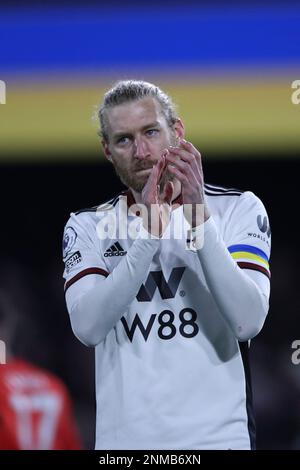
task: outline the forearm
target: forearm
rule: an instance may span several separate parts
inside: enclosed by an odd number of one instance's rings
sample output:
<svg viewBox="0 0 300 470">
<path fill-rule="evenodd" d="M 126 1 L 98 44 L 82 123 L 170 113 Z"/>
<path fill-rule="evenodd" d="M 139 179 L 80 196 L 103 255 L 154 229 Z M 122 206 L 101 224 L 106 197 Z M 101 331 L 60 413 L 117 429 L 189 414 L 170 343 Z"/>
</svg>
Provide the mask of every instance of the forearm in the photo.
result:
<svg viewBox="0 0 300 470">
<path fill-rule="evenodd" d="M 202 248 L 196 251 L 204 273 L 207 284 L 220 311 L 228 323 L 237 339 L 241 341 L 245 341 L 253 337 L 259 332 L 263 325 L 268 309 L 268 300 L 258 286 L 237 264 L 231 257 L 227 249 L 223 240 L 219 234 L 212 217 L 204 224 L 204 243 Z"/>
<path fill-rule="evenodd" d="M 75 334 L 83 343 L 89 346 L 95 346 L 103 340 L 124 314 L 134 299 L 146 277 L 153 257 L 158 247 L 159 239 L 149 240 L 137 239 L 133 244 L 116 268 L 111 272 L 107 278 L 100 276 L 97 277 L 93 286 L 72 304 L 71 297 L 67 298 L 72 327 Z M 73 287 L 76 289 L 76 282 Z"/>
</svg>

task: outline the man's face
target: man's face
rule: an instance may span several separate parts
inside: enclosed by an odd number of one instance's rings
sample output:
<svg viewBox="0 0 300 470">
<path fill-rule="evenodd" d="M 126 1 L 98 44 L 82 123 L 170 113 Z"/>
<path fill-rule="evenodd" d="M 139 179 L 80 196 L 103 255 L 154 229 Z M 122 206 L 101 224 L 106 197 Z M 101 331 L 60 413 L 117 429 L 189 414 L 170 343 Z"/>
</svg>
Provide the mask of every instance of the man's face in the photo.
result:
<svg viewBox="0 0 300 470">
<path fill-rule="evenodd" d="M 150 174 L 152 167 L 158 160 L 166 148 L 171 145 L 176 145 L 177 137 L 183 136 L 183 127 L 180 121 L 176 122 L 173 128 L 170 128 L 162 111 L 159 103 L 154 98 L 149 97 L 116 106 L 106 111 L 108 138 L 108 143 L 102 141 L 106 157 L 114 164 L 116 171 L 122 182 L 127 186 L 138 192 L 141 192 Z M 162 186 L 167 179 L 172 180 L 173 176 L 166 171 L 162 180 Z"/>
</svg>

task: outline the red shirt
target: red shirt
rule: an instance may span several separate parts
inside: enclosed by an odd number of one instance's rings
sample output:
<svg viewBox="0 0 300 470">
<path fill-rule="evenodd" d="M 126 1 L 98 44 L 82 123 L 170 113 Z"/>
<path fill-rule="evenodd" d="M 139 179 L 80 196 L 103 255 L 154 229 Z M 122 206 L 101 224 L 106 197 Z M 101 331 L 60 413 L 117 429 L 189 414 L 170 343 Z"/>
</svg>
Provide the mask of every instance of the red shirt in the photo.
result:
<svg viewBox="0 0 300 470">
<path fill-rule="evenodd" d="M 5 449 L 42 450 L 40 449 L 61 450 L 80 449 L 81 445 L 71 409 L 71 400 L 65 387 L 59 379 L 47 371 L 38 368 L 24 361 L 14 359 L 6 364 L 0 365 L 0 449 Z"/>
</svg>

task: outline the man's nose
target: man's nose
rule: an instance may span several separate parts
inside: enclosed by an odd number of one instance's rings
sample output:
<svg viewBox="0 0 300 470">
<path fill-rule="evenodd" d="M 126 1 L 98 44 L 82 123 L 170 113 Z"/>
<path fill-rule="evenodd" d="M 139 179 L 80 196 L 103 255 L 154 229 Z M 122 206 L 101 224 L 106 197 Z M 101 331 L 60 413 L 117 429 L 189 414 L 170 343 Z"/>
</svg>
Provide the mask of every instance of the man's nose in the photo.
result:
<svg viewBox="0 0 300 470">
<path fill-rule="evenodd" d="M 150 153 L 148 147 L 147 142 L 142 138 L 136 138 L 134 142 L 134 156 L 139 159 L 144 159 L 148 157 Z"/>
</svg>

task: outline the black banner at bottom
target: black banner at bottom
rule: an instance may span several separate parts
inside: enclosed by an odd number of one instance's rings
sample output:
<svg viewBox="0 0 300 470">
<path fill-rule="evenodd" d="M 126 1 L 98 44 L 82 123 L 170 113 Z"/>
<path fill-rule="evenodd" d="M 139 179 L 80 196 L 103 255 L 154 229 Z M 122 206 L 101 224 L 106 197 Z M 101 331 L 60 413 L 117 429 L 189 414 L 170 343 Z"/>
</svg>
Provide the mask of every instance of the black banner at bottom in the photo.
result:
<svg viewBox="0 0 300 470">
<path fill-rule="evenodd" d="M 237 463 L 242 463 L 257 464 L 265 462 L 269 464 L 277 464 L 284 465 L 288 463 L 298 463 L 300 455 L 299 451 L 234 451 L 230 450 L 226 451 L 191 451 L 185 450 L 181 451 L 175 450 L 167 451 L 163 450 L 143 451 L 113 450 L 115 451 L 94 451 L 0 451 L 0 465 L 5 464 L 19 464 L 23 466 L 29 464 L 32 468 L 35 464 L 40 465 L 56 465 L 60 464 L 64 465 L 81 466 L 87 465 L 95 467 L 108 466 L 117 466 L 121 468 L 135 469 L 143 465 L 160 465 L 164 466 L 175 465 L 200 465 L 207 467 L 214 465 Z"/>
</svg>

